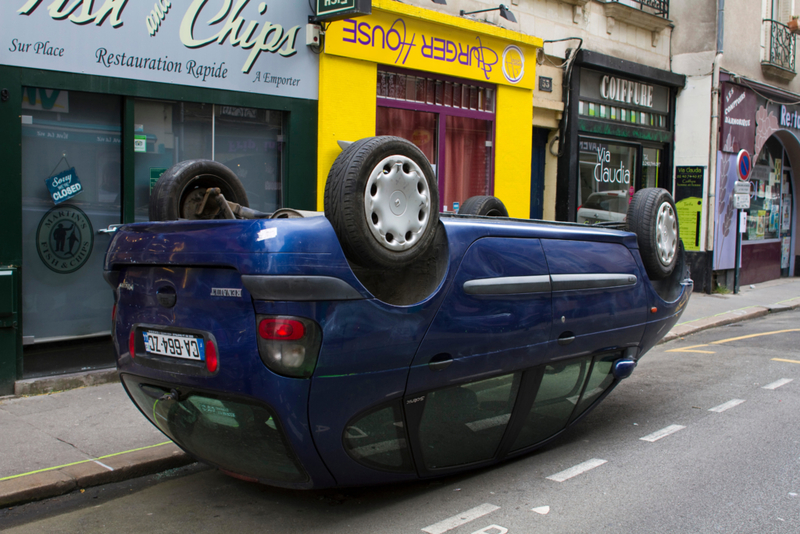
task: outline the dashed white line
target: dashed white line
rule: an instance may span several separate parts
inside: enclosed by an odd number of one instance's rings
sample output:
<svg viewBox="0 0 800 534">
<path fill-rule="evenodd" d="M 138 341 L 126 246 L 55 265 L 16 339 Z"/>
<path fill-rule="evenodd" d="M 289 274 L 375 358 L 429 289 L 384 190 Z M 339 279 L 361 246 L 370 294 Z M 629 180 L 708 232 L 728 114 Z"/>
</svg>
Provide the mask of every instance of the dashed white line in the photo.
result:
<svg viewBox="0 0 800 534">
<path fill-rule="evenodd" d="M 550 476 L 546 479 L 558 482 L 562 482 L 606 463 L 606 460 L 598 459 L 591 459 L 591 460 L 584 462 L 573 467 Z"/>
<path fill-rule="evenodd" d="M 501 507 L 487 503 L 486 503 L 429 526 L 422 529 L 422 531 L 431 534 L 441 534 L 448 531 L 479 518 L 499 509 Z"/>
<path fill-rule="evenodd" d="M 793 381 L 793 379 L 782 378 L 774 382 L 769 384 L 762 387 L 762 389 L 774 390 Z"/>
<path fill-rule="evenodd" d="M 657 431 L 639 439 L 641 440 L 650 442 L 654 442 L 674 433 L 687 427 L 679 425 L 671 425 L 663 429 Z"/>
<path fill-rule="evenodd" d="M 723 412 L 741 404 L 746 401 L 742 399 L 734 399 L 732 400 L 710 409 L 708 411 L 719 413 Z"/>
</svg>

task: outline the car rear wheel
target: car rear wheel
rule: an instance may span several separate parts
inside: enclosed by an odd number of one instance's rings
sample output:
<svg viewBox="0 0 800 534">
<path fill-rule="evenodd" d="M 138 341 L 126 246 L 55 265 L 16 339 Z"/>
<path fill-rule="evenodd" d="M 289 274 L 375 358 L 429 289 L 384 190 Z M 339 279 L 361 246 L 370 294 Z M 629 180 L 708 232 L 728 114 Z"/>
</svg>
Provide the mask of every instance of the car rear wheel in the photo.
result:
<svg viewBox="0 0 800 534">
<path fill-rule="evenodd" d="M 394 269 L 404 267 L 422 255 L 432 246 L 438 222 L 438 191 L 432 167 L 423 153 L 409 141 L 398 137 L 380 136 L 360 140 L 346 147 L 336 159 L 328 175 L 324 196 L 325 213 L 332 225 L 348 258 L 356 264 L 370 268 Z"/>
<path fill-rule="evenodd" d="M 653 280 L 660 280 L 669 276 L 674 270 L 678 256 L 679 238 L 679 228 L 675 205 L 671 195 L 666 190 L 658 188 L 644 188 L 635 193 L 628 208 L 627 215 L 627 221 L 628 229 L 636 234 L 641 257 L 648 275 Z"/>
<path fill-rule="evenodd" d="M 459 208 L 458 215 L 476 215 L 485 216 L 508 217 L 508 212 L 501 200 L 493 196 L 475 196 L 468 198 Z"/>
<path fill-rule="evenodd" d="M 179 162 L 164 172 L 155 185 L 149 201 L 149 217 L 151 221 L 163 221 L 181 219 L 214 219 L 221 215 L 221 209 L 213 199 L 206 198 L 206 190 L 210 188 L 218 188 L 225 199 L 245 207 L 249 205 L 244 187 L 234 172 L 224 165 L 216 161 L 198 159 Z"/>
</svg>

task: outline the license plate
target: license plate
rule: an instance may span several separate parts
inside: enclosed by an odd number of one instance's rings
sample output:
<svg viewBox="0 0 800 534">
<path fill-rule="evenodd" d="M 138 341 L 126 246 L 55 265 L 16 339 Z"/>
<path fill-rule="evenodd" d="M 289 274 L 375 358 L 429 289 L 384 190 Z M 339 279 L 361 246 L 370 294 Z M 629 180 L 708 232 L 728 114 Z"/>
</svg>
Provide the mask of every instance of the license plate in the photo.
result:
<svg viewBox="0 0 800 534">
<path fill-rule="evenodd" d="M 182 358 L 192 360 L 201 361 L 205 360 L 204 342 L 202 338 L 191 335 L 148 331 L 143 331 L 145 350 L 149 353 L 165 356 Z"/>
</svg>

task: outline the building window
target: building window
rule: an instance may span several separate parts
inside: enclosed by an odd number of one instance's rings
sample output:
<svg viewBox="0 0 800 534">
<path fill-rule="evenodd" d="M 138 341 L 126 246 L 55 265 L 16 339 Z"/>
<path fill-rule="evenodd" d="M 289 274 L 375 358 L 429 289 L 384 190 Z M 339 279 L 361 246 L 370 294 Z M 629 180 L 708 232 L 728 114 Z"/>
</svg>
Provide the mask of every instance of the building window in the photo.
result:
<svg viewBox="0 0 800 534">
<path fill-rule="evenodd" d="M 409 140 L 419 147 L 433 165 L 438 179 L 440 195 L 440 209 L 447 212 L 453 210 L 471 196 L 493 194 L 493 155 L 495 88 L 491 86 L 438 78 L 425 74 L 402 71 L 379 70 L 377 77 L 377 135 L 395 135 Z"/>
<path fill-rule="evenodd" d="M 206 159 L 218 161 L 229 167 L 238 176 L 245 188 L 250 207 L 260 211 L 271 212 L 282 206 L 283 131 L 284 117 L 282 112 L 260 109 L 189 102 L 172 102 L 138 99 L 135 103 L 135 188 L 136 221 L 148 221 L 148 205 L 151 192 L 161 173 L 176 163 L 191 159 Z"/>
</svg>

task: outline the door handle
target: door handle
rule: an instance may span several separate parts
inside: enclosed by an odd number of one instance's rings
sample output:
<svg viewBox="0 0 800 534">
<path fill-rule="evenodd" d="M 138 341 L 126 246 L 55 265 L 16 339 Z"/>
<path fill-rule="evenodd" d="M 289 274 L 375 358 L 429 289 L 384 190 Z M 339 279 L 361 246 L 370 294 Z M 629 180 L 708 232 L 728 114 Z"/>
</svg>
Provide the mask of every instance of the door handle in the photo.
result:
<svg viewBox="0 0 800 534">
<path fill-rule="evenodd" d="M 446 353 L 438 354 L 431 358 L 428 365 L 431 371 L 440 371 L 445 369 L 450 366 L 453 362 L 452 356 Z"/>
<path fill-rule="evenodd" d="M 574 341 L 575 337 L 574 333 L 568 331 L 563 333 L 558 337 L 557 341 L 559 345 L 564 346 L 568 345 Z"/>
</svg>

